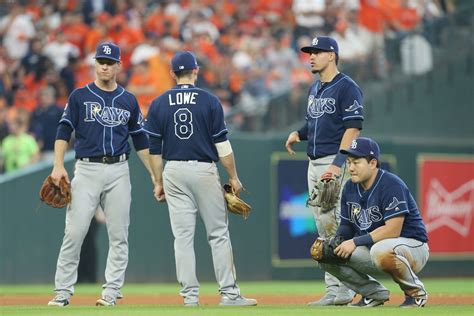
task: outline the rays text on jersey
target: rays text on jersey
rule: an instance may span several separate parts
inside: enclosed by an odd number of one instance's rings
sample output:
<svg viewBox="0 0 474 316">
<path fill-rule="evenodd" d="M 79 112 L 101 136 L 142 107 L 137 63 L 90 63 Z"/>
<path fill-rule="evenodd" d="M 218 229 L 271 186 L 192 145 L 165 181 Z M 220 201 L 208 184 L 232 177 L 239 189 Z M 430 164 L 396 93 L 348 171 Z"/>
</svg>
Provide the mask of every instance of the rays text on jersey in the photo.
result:
<svg viewBox="0 0 474 316">
<path fill-rule="evenodd" d="M 128 123 L 130 116 L 130 112 L 126 110 L 118 108 L 104 106 L 103 108 L 100 103 L 94 102 L 84 102 L 86 109 L 86 116 L 84 121 L 88 122 L 92 122 L 96 121 L 102 125 L 108 127 L 112 127 L 120 125 L 120 124 L 125 125 Z"/>
</svg>

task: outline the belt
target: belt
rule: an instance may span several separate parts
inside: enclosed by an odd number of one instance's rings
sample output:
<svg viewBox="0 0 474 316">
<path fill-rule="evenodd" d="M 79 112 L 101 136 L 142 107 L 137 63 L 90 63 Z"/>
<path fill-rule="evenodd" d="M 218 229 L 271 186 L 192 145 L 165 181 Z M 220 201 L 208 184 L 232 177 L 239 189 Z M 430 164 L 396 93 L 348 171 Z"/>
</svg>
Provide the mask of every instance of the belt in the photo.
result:
<svg viewBox="0 0 474 316">
<path fill-rule="evenodd" d="M 196 160 L 171 160 L 174 161 L 189 162 L 198 162 L 213 163 L 213 161 L 211 160 L 202 159 L 198 159 Z"/>
<path fill-rule="evenodd" d="M 99 163 L 108 164 L 114 164 L 120 162 L 122 162 L 128 160 L 129 156 L 129 155 L 124 153 L 124 154 L 117 156 L 108 156 L 90 157 L 86 157 L 78 158 L 79 160 L 87 162 Z"/>
<path fill-rule="evenodd" d="M 322 156 L 317 156 L 309 155 L 307 156 L 311 159 L 309 160 L 314 160 L 326 157 L 329 156 L 334 155 L 336 154 L 330 154 Z"/>
</svg>

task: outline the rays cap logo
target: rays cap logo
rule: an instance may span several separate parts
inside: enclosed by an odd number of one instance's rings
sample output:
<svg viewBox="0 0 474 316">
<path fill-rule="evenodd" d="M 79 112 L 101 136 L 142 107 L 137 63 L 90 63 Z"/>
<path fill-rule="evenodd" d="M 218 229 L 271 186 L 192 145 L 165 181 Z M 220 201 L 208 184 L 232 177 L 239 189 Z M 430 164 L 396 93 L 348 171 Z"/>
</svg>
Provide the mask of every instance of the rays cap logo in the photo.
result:
<svg viewBox="0 0 474 316">
<path fill-rule="evenodd" d="M 178 51 L 173 57 L 171 62 L 172 66 L 172 69 L 175 73 L 183 71 L 192 70 L 198 68 L 198 64 L 196 58 L 193 53 L 192 53 L 188 51 Z"/>
<path fill-rule="evenodd" d="M 373 140 L 369 138 L 364 137 L 360 137 L 352 141 L 350 148 L 346 150 L 340 150 L 340 153 L 360 158 L 361 157 L 372 157 L 379 161 L 380 150 L 379 145 Z"/>
<path fill-rule="evenodd" d="M 321 51 L 331 52 L 335 52 L 338 56 L 339 50 L 338 45 L 335 39 L 332 38 L 327 36 L 320 36 L 314 38 L 310 46 L 306 46 L 301 48 L 301 51 L 305 53 L 309 53 Z"/>
<path fill-rule="evenodd" d="M 111 42 L 105 42 L 99 44 L 96 49 L 96 53 L 94 57 L 96 59 L 108 59 L 113 60 L 117 62 L 120 62 L 120 53 L 121 55 L 120 49 L 117 45 Z"/>
</svg>

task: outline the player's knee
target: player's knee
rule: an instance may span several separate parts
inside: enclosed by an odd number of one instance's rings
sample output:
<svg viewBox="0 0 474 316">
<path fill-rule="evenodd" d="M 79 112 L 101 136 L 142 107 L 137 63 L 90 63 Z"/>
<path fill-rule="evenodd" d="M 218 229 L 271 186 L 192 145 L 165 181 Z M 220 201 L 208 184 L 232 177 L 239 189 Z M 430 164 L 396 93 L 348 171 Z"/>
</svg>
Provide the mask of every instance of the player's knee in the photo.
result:
<svg viewBox="0 0 474 316">
<path fill-rule="evenodd" d="M 374 244 L 370 251 L 372 261 L 378 269 L 383 271 L 389 273 L 396 270 L 396 259 L 395 254 L 392 247 L 387 247 L 383 242 L 379 242 Z"/>
</svg>

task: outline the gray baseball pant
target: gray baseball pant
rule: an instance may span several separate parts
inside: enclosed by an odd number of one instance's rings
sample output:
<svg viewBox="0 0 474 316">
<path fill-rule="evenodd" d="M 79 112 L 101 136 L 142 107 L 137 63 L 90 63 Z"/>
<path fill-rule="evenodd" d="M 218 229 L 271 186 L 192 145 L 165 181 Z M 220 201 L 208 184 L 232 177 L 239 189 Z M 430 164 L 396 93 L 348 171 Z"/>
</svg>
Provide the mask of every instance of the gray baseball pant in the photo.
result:
<svg viewBox="0 0 474 316">
<path fill-rule="evenodd" d="M 58 258 L 55 280 L 55 293 L 70 296 L 74 294 L 74 285 L 77 281 L 77 268 L 79 263 L 81 247 L 89 226 L 98 206 L 102 205 L 105 214 L 109 243 L 109 248 L 105 273 L 106 282 L 103 286 L 102 296 L 107 295 L 116 298 L 124 283 L 125 273 L 128 262 L 128 229 L 130 221 L 131 188 L 128 161 L 111 164 L 106 164 L 77 161 L 75 167 L 74 177 L 71 182 L 72 201 L 66 209 L 65 233 Z"/>
<path fill-rule="evenodd" d="M 309 206 L 313 213 L 318 233 L 322 237 L 330 237 L 335 235 L 340 221 L 340 205 L 332 210 L 323 212 L 321 208 Z M 310 193 L 320 178 L 332 163 L 336 155 L 331 155 L 313 160 L 309 160 L 308 173 L 308 188 Z M 326 294 L 336 296 L 338 292 L 339 294 L 351 291 L 335 277 L 329 273 L 325 273 Z M 344 177 L 342 179 L 341 189 L 348 178 Z M 342 174 L 344 176 L 345 167 L 343 165 Z M 342 188 L 340 194 L 340 198 L 342 193 Z"/>
<path fill-rule="evenodd" d="M 171 226 L 175 240 L 174 244 L 177 278 L 182 287 L 180 295 L 184 297 L 184 303 L 193 303 L 199 301 L 199 284 L 196 274 L 196 263 L 194 247 L 194 240 L 196 221 L 198 214 L 202 219 L 206 230 L 208 242 L 211 248 L 214 268 L 216 279 L 219 286 L 219 292 L 232 298 L 240 295 L 240 290 L 236 283 L 236 277 L 231 242 L 228 227 L 228 217 L 216 163 L 211 163 L 192 161 L 168 161 L 165 166 L 163 174 L 163 184 L 169 211 Z"/>
</svg>

